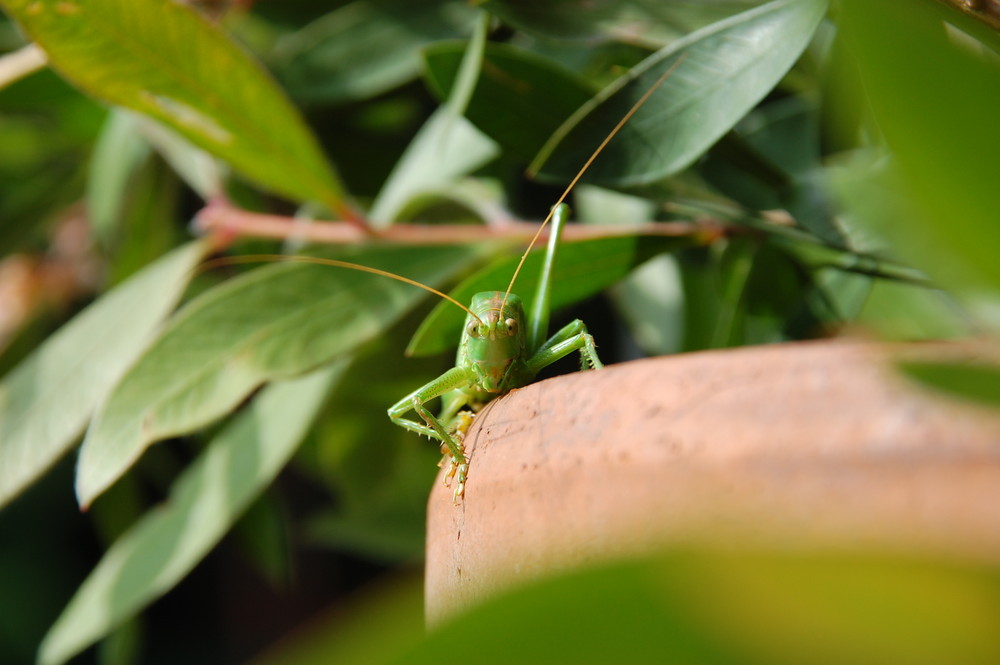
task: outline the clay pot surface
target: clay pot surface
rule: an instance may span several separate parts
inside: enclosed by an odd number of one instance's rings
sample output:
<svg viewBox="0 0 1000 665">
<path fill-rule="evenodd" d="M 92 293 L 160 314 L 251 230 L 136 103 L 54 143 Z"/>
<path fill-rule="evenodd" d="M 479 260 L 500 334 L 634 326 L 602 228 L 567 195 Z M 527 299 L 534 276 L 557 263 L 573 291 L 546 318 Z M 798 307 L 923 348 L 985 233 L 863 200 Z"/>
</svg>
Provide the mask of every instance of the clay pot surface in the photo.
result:
<svg viewBox="0 0 1000 665">
<path fill-rule="evenodd" d="M 710 543 L 714 546 L 905 552 L 1000 561 L 1000 413 L 945 400 L 908 383 L 891 370 L 891 360 L 903 354 L 934 357 L 955 351 L 952 345 L 883 346 L 856 342 L 822 341 L 689 354 L 624 363 L 598 372 L 581 372 L 535 383 L 492 402 L 476 419 L 465 439 L 471 462 L 464 500 L 454 506 L 451 491 L 438 482 L 429 500 L 426 587 L 427 618 L 432 624 L 501 590 L 553 572 L 673 546 Z"/>
</svg>

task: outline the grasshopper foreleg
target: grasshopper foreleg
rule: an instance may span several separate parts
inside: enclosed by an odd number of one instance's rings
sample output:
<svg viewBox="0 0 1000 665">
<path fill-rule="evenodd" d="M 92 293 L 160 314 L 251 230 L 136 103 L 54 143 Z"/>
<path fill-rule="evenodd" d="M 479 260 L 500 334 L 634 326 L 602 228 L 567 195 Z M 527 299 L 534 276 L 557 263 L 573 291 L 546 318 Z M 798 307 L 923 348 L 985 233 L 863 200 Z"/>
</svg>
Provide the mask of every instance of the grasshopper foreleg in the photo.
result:
<svg viewBox="0 0 1000 665">
<path fill-rule="evenodd" d="M 462 496 L 468 468 L 468 463 L 461 440 L 453 436 L 441 421 L 449 422 L 467 401 L 458 389 L 469 385 L 472 379 L 470 372 L 460 367 L 456 367 L 446 372 L 438 378 L 406 396 L 388 410 L 388 414 L 393 423 L 411 431 L 439 440 L 450 457 L 451 467 L 446 477 L 446 482 L 454 477 L 457 484 L 454 497 L 456 501 Z M 453 393 L 446 401 L 441 418 L 435 416 L 424 404 L 447 393 Z M 412 410 L 417 413 L 424 422 L 422 423 L 403 417 Z"/>
<path fill-rule="evenodd" d="M 583 369 L 600 369 L 604 367 L 597 355 L 595 342 L 582 321 L 578 319 L 571 322 L 558 331 L 541 346 L 538 350 L 527 362 L 527 366 L 532 375 L 556 361 L 575 351 L 579 351 L 581 355 L 581 364 Z"/>
</svg>

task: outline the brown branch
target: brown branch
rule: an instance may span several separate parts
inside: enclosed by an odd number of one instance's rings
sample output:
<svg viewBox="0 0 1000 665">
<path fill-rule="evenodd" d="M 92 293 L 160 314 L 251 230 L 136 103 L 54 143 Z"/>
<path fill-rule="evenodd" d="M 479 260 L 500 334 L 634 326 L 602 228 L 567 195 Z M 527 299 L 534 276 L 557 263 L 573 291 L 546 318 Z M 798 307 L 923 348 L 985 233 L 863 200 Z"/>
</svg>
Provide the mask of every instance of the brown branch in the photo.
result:
<svg viewBox="0 0 1000 665">
<path fill-rule="evenodd" d="M 1000 30 L 1000 3 L 996 0 L 937 0 L 983 23 L 996 31 Z"/>
<path fill-rule="evenodd" d="M 399 224 L 378 232 L 368 232 L 349 222 L 302 220 L 284 216 L 249 212 L 220 203 L 214 203 L 203 209 L 196 217 L 195 227 L 202 232 L 216 234 L 224 244 L 238 237 L 253 237 L 285 240 L 292 239 L 325 244 L 360 244 L 374 241 L 410 245 L 468 244 L 477 242 L 502 240 L 514 242 L 528 242 L 540 228 L 538 223 L 514 221 L 498 226 L 439 224 Z M 671 237 L 704 236 L 706 242 L 724 233 L 725 225 L 713 220 L 701 222 L 655 222 L 621 225 L 568 225 L 564 230 L 563 238 L 568 242 L 599 238 L 638 235 L 666 236 Z"/>
</svg>

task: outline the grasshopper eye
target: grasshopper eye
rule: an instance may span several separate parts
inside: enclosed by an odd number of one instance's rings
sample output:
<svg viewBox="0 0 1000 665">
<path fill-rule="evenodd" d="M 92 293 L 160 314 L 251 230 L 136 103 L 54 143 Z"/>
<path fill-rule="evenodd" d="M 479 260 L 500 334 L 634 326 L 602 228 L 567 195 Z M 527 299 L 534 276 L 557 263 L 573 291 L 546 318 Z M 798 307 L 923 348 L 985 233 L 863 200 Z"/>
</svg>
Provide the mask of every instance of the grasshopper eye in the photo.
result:
<svg viewBox="0 0 1000 665">
<path fill-rule="evenodd" d="M 468 336 L 474 338 L 479 337 L 479 324 L 475 321 L 470 321 L 467 326 L 466 332 Z"/>
<path fill-rule="evenodd" d="M 507 318 L 504 322 L 507 328 L 510 332 L 514 332 L 516 328 L 517 321 L 512 318 Z"/>
</svg>

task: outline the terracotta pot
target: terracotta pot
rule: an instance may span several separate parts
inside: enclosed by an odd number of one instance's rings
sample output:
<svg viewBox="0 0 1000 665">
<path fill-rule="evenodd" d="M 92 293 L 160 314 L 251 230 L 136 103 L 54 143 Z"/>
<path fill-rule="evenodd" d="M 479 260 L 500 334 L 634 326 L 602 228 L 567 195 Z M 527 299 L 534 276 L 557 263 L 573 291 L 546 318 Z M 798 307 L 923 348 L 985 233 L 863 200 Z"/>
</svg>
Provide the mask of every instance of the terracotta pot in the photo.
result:
<svg viewBox="0 0 1000 665">
<path fill-rule="evenodd" d="M 940 354 L 955 349 L 948 345 L 894 347 L 832 341 L 788 344 L 659 358 L 615 365 L 599 372 L 582 372 L 536 383 L 493 402 L 477 417 L 465 440 L 472 460 L 464 501 L 454 506 L 451 491 L 438 483 L 429 500 L 426 588 L 427 617 L 431 624 L 501 590 L 552 572 L 669 547 L 708 543 L 730 547 L 920 552 L 1000 561 L 1000 414 L 943 400 L 906 383 L 887 365 L 899 353 Z"/>
</svg>

